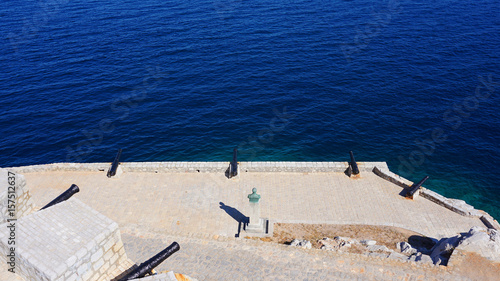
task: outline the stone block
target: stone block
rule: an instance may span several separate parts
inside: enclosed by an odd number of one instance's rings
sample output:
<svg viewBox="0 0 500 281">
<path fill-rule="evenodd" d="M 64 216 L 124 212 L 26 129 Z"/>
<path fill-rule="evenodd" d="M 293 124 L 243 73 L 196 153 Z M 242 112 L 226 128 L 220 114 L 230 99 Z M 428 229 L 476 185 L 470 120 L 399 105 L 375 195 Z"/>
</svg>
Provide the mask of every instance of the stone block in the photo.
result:
<svg viewBox="0 0 500 281">
<path fill-rule="evenodd" d="M 19 219 L 15 223 L 15 262 L 16 272 L 23 278 L 27 280 L 60 280 L 73 279 L 85 281 L 90 280 L 104 280 L 108 277 L 100 277 L 102 272 L 107 272 L 113 264 L 107 261 L 104 256 L 104 247 L 112 248 L 117 244 L 119 249 L 123 249 L 122 243 L 117 224 L 113 221 L 94 210 L 77 199 L 72 198 L 66 201 Z M 10 232 L 6 223 L 0 226 L 0 263 L 11 251 L 9 241 Z M 122 260 L 128 260 L 124 251 L 119 251 L 116 263 Z M 68 273 L 74 274 L 68 279 Z M 108 242 L 111 238 L 114 242 Z M 108 254 L 108 259 L 112 258 Z"/>
</svg>

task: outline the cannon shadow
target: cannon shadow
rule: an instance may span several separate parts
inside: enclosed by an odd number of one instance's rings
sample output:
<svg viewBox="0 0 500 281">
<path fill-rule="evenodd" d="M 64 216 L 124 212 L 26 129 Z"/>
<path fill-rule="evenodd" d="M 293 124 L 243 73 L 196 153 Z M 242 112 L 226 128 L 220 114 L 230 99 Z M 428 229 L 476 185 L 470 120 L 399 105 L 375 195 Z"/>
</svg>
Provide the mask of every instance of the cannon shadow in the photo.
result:
<svg viewBox="0 0 500 281">
<path fill-rule="evenodd" d="M 246 226 L 249 222 L 249 218 L 243 214 L 238 210 L 237 209 L 230 206 L 226 205 L 222 202 L 219 202 L 220 206 L 220 208 L 224 210 L 231 217 L 238 222 L 238 229 L 236 235 L 235 233 L 235 237 L 239 237 L 240 235 L 241 230 L 245 230 Z"/>
</svg>

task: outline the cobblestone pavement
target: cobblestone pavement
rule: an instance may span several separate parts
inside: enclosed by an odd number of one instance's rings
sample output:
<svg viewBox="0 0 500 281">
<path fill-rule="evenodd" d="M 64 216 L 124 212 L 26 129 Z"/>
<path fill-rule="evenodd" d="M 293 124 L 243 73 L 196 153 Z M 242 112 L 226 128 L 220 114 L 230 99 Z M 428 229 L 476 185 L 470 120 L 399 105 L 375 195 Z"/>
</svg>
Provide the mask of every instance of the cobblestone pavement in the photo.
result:
<svg viewBox="0 0 500 281">
<path fill-rule="evenodd" d="M 153 173 L 131 172 L 122 174 L 119 178 L 107 178 L 104 172 L 76 172 L 61 171 L 49 172 L 25 173 L 27 184 L 31 191 L 33 199 L 38 206 L 43 206 L 74 183 L 80 187 L 81 191 L 76 197 L 123 226 L 130 224 L 140 225 L 166 233 L 194 233 L 220 235 L 234 237 L 238 230 L 238 218 L 248 214 L 248 196 L 254 186 L 261 195 L 261 216 L 269 218 L 275 222 L 298 223 L 356 224 L 384 225 L 401 227 L 435 238 L 454 235 L 460 232 L 468 231 L 472 226 L 483 225 L 479 219 L 459 215 L 424 198 L 409 200 L 400 195 L 401 188 L 371 173 L 363 173 L 360 179 L 350 179 L 342 173 L 243 173 L 236 179 L 227 179 L 223 174 L 213 173 Z"/>
<path fill-rule="evenodd" d="M 184 237 L 152 233 L 141 229 L 128 228 L 123 230 L 122 237 L 127 252 L 132 260 L 143 262 L 167 246 L 174 241 L 180 242 L 181 250 L 162 263 L 158 271 L 171 271 L 186 273 L 192 277 L 200 280 L 470 280 L 456 275 L 446 267 L 420 264 L 413 262 L 402 262 L 385 258 L 377 258 L 354 254 L 329 252 L 317 249 L 307 250 L 266 242 L 242 239 L 230 239 L 216 236 Z"/>
</svg>

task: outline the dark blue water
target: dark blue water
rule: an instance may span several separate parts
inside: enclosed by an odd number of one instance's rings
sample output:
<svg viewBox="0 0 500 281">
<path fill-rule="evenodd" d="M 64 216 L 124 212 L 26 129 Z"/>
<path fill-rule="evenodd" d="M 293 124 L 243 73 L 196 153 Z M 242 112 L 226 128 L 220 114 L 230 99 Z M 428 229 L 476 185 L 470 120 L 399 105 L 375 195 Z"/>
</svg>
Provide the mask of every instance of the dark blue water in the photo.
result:
<svg viewBox="0 0 500 281">
<path fill-rule="evenodd" d="M 239 147 L 239 160 L 348 161 L 348 150 L 353 150 L 358 161 L 387 161 L 391 170 L 415 181 L 429 174 L 426 186 L 446 196 L 463 199 L 499 218 L 500 138 L 500 21 L 498 0 L 432 1 L 294 1 L 224 0 L 160 1 L 156 0 L 88 1 L 77 0 L 33 1 L 6 0 L 0 8 L 0 28 L 2 35 L 0 54 L 0 163 L 2 167 L 59 162 L 111 162 L 120 147 L 124 149 L 121 161 L 230 161 L 233 147 Z"/>
</svg>

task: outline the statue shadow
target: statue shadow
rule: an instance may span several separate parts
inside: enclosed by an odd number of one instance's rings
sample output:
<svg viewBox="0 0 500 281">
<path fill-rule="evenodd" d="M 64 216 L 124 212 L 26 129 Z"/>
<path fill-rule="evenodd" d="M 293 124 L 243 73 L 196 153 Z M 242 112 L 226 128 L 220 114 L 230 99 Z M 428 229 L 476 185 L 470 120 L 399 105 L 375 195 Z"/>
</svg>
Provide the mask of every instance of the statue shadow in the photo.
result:
<svg viewBox="0 0 500 281">
<path fill-rule="evenodd" d="M 238 210 L 230 206 L 226 205 L 222 202 L 219 202 L 220 206 L 220 208 L 224 210 L 231 217 L 238 222 L 238 229 L 236 235 L 235 233 L 235 237 L 239 238 L 241 230 L 245 230 L 246 226 L 249 222 L 249 217 L 248 217 L 243 214 Z"/>
</svg>

